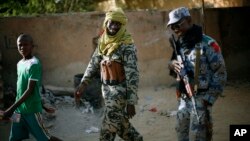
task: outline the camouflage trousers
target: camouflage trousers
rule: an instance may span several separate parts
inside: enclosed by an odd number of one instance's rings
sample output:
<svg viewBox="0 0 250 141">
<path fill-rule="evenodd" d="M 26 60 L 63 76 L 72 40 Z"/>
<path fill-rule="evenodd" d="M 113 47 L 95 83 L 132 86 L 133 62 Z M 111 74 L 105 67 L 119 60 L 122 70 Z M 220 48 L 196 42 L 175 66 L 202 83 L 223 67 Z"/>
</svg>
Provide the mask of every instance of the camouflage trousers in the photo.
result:
<svg viewBox="0 0 250 141">
<path fill-rule="evenodd" d="M 181 98 L 179 102 L 179 105 L 177 115 L 177 122 L 176 129 L 177 133 L 178 141 L 211 141 L 212 139 L 212 116 L 211 118 L 212 107 L 210 106 L 205 106 L 202 97 L 202 95 L 195 96 L 196 108 L 199 118 L 199 124 L 198 121 L 197 116 L 195 115 L 191 99 L 187 98 Z"/>
<path fill-rule="evenodd" d="M 102 87 L 102 91 L 104 99 L 105 105 L 104 115 L 101 130 L 100 137 L 100 141 L 114 141 L 116 134 L 124 140 L 127 141 L 143 141 L 142 137 L 136 130 L 129 121 L 126 115 L 126 110 L 125 112 L 126 104 L 126 89 L 125 84 L 119 84 L 121 85 L 116 85 L 112 86 L 108 85 L 103 85 Z"/>
</svg>

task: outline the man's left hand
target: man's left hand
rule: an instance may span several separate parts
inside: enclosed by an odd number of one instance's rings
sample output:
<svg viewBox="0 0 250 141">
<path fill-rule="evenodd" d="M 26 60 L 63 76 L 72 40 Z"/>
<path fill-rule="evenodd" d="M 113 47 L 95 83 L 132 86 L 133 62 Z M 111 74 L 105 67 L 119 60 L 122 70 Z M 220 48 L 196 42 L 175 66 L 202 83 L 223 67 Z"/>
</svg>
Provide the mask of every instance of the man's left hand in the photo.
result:
<svg viewBox="0 0 250 141">
<path fill-rule="evenodd" d="M 133 105 L 129 105 L 128 103 L 127 108 L 128 119 L 129 117 L 130 119 L 134 117 L 136 113 L 135 108 L 135 106 Z"/>
</svg>

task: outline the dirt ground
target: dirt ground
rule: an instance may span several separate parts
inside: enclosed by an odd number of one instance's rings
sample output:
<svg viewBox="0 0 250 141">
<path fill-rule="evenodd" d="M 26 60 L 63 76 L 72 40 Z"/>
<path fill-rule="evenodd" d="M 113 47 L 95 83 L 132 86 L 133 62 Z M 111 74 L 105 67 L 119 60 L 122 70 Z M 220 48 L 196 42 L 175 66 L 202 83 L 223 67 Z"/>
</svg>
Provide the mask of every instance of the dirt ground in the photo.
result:
<svg viewBox="0 0 250 141">
<path fill-rule="evenodd" d="M 156 87 L 140 88 L 139 91 L 139 103 L 137 106 L 137 114 L 131 121 L 132 123 L 138 130 L 143 136 L 145 141 L 173 141 L 177 140 L 175 130 L 175 115 L 172 115 L 176 109 L 177 102 L 175 96 L 175 91 L 174 87 L 164 86 L 160 86 Z M 250 99 L 250 83 L 239 83 L 234 82 L 228 84 L 224 92 L 224 97 L 220 97 L 215 104 L 213 109 L 214 125 L 214 141 L 229 141 L 229 124 L 250 124 L 250 115 L 249 111 Z M 57 136 L 66 141 L 78 141 L 82 140 L 87 141 L 97 141 L 98 139 L 99 133 L 88 133 L 85 131 L 93 126 L 99 129 L 101 121 L 102 110 L 94 111 L 94 114 L 90 113 L 83 113 L 82 110 L 84 109 L 75 109 L 71 103 L 59 103 L 57 106 L 56 119 L 52 121 L 53 125 L 46 125 L 50 126 L 49 130 L 51 134 Z M 121 141 L 118 136 L 115 141 Z M 35 139 L 30 139 L 26 141 L 32 141 Z"/>
</svg>

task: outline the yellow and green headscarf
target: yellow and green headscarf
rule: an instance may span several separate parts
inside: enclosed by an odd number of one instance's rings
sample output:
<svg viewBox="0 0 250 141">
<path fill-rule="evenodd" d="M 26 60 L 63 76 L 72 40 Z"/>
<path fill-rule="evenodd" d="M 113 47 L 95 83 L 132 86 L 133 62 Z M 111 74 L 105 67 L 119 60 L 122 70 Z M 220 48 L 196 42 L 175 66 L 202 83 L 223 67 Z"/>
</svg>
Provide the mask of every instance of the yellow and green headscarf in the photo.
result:
<svg viewBox="0 0 250 141">
<path fill-rule="evenodd" d="M 109 56 L 117 49 L 118 49 L 121 44 L 126 44 L 124 45 L 132 44 L 133 42 L 133 40 L 131 36 L 127 31 L 125 27 L 127 23 L 127 18 L 121 8 L 117 8 L 115 9 L 110 11 L 106 13 L 106 16 L 103 25 L 103 29 L 104 31 L 99 40 L 99 47 L 98 45 L 99 54 Z M 117 21 L 121 23 L 122 24 L 120 30 L 113 36 L 108 35 L 107 32 L 106 23 L 108 20 Z"/>
</svg>

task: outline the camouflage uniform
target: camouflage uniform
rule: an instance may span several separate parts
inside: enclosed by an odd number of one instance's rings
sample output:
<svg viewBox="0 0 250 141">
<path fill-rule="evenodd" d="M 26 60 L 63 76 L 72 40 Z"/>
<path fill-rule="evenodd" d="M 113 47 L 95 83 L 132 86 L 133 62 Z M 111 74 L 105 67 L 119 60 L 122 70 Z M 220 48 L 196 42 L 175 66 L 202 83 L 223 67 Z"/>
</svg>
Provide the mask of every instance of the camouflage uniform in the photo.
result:
<svg viewBox="0 0 250 141">
<path fill-rule="evenodd" d="M 116 85 L 112 85 L 102 84 L 102 93 L 104 98 L 105 106 L 104 116 L 101 129 L 100 138 L 101 141 L 113 141 L 117 133 L 123 140 L 129 141 L 143 141 L 142 137 L 136 130 L 129 121 L 125 110 L 127 104 L 136 105 L 138 100 L 137 93 L 139 77 L 139 73 L 137 67 L 136 47 L 132 44 L 131 45 L 121 45 L 111 56 L 107 56 L 98 54 L 98 48 L 94 53 L 91 59 L 82 79 L 82 82 L 86 82 L 89 83 L 95 74 L 100 73 L 100 62 L 104 59 L 116 61 L 122 63 L 124 67 L 125 72 L 126 80 Z"/>
<path fill-rule="evenodd" d="M 225 63 L 219 47 L 214 39 L 206 35 L 202 35 L 201 42 L 195 44 L 194 48 L 183 48 L 183 50 L 185 61 L 185 66 L 188 71 L 194 73 L 190 77 L 190 83 L 194 86 L 194 77 L 196 54 L 196 48 L 200 48 L 201 54 L 200 59 L 198 81 L 198 89 L 194 97 L 196 102 L 196 106 L 197 112 L 200 118 L 200 123 L 198 123 L 196 115 L 194 114 L 192 102 L 189 97 L 186 96 L 186 91 L 183 83 L 179 82 L 177 85 L 177 91 L 180 91 L 182 97 L 179 100 L 179 105 L 177 115 L 177 124 L 176 128 L 178 139 L 180 141 L 207 141 L 211 140 L 212 130 L 212 119 L 211 114 L 212 106 L 216 100 L 220 95 L 223 91 L 223 88 L 225 84 L 227 75 L 226 74 Z M 204 104 L 204 100 L 210 104 L 208 105 Z M 172 59 L 176 59 L 173 55 Z"/>
</svg>

